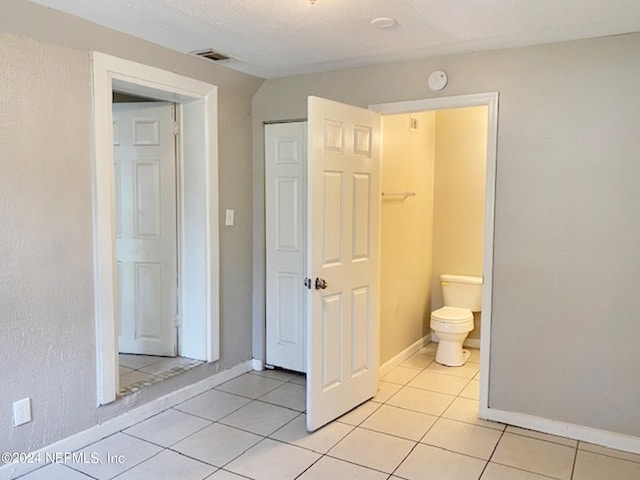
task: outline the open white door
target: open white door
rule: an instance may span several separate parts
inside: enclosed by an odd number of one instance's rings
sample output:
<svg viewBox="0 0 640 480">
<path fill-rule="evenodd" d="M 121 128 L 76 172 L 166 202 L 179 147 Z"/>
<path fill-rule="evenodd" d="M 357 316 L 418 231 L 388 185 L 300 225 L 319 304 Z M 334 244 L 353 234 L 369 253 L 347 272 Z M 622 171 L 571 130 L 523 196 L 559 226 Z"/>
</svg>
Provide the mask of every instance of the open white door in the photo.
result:
<svg viewBox="0 0 640 480">
<path fill-rule="evenodd" d="M 368 110 L 310 96 L 308 102 L 308 212 L 308 231 L 307 400 L 307 430 L 313 431 L 374 396 L 377 392 L 379 361 L 379 284 L 378 261 L 380 190 L 380 116 Z"/>
<path fill-rule="evenodd" d="M 121 103 L 113 105 L 114 134 L 114 163 L 116 192 L 116 246 L 118 297 L 119 352 L 152 355 L 177 356 L 177 334 L 175 322 L 177 310 L 176 187 L 176 172 L 173 104 L 162 102 L 149 103 Z"/>
</svg>

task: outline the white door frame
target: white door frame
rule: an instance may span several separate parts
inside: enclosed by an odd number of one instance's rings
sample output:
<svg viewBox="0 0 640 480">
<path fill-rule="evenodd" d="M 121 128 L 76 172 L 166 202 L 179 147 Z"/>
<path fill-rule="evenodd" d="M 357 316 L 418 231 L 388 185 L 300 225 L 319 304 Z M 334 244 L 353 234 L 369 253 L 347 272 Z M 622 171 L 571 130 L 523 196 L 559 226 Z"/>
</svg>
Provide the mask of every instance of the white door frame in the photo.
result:
<svg viewBox="0 0 640 480">
<path fill-rule="evenodd" d="M 99 406 L 116 400 L 118 386 L 117 309 L 115 265 L 115 198 L 113 158 L 112 90 L 178 103 L 182 127 L 178 142 L 178 228 L 180 339 L 179 349 L 182 355 L 212 362 L 219 359 L 219 272 L 217 110 L 217 87 L 212 85 L 170 72 L 92 51 L 93 81 L 93 106 L 94 152 L 92 176 L 93 188 L 94 286 L 95 292 L 97 398 Z"/>
<path fill-rule="evenodd" d="M 479 417 L 488 418 L 490 414 L 488 402 L 489 388 L 491 320 L 492 312 L 494 225 L 495 195 L 495 186 L 497 155 L 498 110 L 499 92 L 482 93 L 407 101 L 370 105 L 370 109 L 384 115 L 438 110 L 479 106 L 488 106 L 487 152 L 486 163 L 485 202 L 483 260 L 483 274 L 484 280 L 482 298 L 481 351 L 479 409 Z"/>
</svg>

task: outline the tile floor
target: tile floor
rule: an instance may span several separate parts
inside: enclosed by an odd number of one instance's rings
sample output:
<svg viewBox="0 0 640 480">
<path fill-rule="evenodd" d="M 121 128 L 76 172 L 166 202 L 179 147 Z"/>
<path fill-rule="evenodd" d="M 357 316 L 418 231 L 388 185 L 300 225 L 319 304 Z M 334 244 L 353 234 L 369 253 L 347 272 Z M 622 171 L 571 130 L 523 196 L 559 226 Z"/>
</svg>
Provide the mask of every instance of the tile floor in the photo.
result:
<svg viewBox="0 0 640 480">
<path fill-rule="evenodd" d="M 221 480 L 289 480 L 379 480 L 389 479 L 430 480 L 636 480 L 640 478 L 640 456 L 612 450 L 576 441 L 477 419 L 479 358 L 476 350 L 467 366 L 460 368 L 447 368 L 433 363 L 434 346 L 429 345 L 382 378 L 378 396 L 311 435 L 305 431 L 305 381 L 303 376 L 283 371 L 250 372 L 87 447 L 78 453 L 123 459 L 124 463 L 50 465 L 24 476 L 24 480 L 140 479 Z"/>
<path fill-rule="evenodd" d="M 164 357 L 144 355 L 124 354 L 119 354 L 119 367 L 120 383 L 119 396 L 124 396 L 189 370 L 204 363 L 204 361 L 196 360 L 184 357 Z"/>
</svg>

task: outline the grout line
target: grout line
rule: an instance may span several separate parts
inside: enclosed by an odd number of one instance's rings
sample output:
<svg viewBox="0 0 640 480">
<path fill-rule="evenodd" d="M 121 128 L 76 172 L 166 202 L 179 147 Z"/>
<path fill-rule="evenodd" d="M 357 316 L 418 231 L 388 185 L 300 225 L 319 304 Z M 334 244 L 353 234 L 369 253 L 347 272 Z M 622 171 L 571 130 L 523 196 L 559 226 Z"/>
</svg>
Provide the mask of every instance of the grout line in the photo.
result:
<svg viewBox="0 0 640 480">
<path fill-rule="evenodd" d="M 488 462 L 495 465 L 499 465 L 505 467 L 522 472 L 524 472 L 547 479 L 552 480 L 563 480 L 556 477 L 552 477 L 547 474 L 545 474 L 529 470 L 524 469 L 519 467 L 515 467 L 511 465 L 506 464 L 497 462 L 493 461 L 495 462 Z M 569 479 L 564 479 L 567 480 L 571 480 Z"/>
<path fill-rule="evenodd" d="M 579 442 L 576 442 L 575 452 L 574 453 L 574 457 L 571 470 L 570 479 L 573 479 L 576 465 L 577 461 L 578 449 Z"/>
<path fill-rule="evenodd" d="M 212 425 L 217 422 L 211 420 L 200 417 L 184 412 L 176 410 L 176 412 L 191 416 L 198 419 L 207 421 L 209 423 L 201 427 L 184 437 L 179 439 L 168 445 L 162 445 L 145 438 L 137 436 L 132 433 L 126 432 L 125 429 L 119 431 L 124 434 L 133 438 L 141 440 L 158 446 L 164 449 L 169 449 L 179 443 L 189 438 Z M 161 414 L 169 410 L 173 410 L 173 406 L 147 419 L 125 428 L 127 429 L 144 422 Z"/>
<path fill-rule="evenodd" d="M 353 461 L 331 455 L 327 453 L 322 456 L 331 459 L 341 461 L 347 463 L 370 470 L 376 472 L 382 473 L 386 475 L 392 476 L 394 474 L 369 466 L 360 464 Z M 393 471 L 394 472 L 399 467 L 395 467 Z M 415 446 L 411 449 L 415 448 Z"/>
<path fill-rule="evenodd" d="M 163 450 L 163 449 L 150 456 L 140 461 L 118 473 L 113 477 L 109 477 L 112 478 L 122 475 L 127 472 L 153 458 L 161 453 Z M 89 474 L 77 468 L 72 467 L 73 463 L 70 464 L 64 464 L 73 470 L 74 470 L 80 473 L 88 476 L 91 478 L 100 478 L 98 477 L 93 477 Z M 156 445 L 151 442 L 147 442 L 146 440 L 141 440 L 149 444 Z M 118 433 L 123 433 L 119 431 L 113 434 L 114 436 Z M 131 439 L 135 437 L 130 436 Z M 83 447 L 83 449 L 86 448 L 88 447 Z M 104 437 L 107 438 L 109 437 Z M 96 443 L 98 442 L 93 442 Z"/>
<path fill-rule="evenodd" d="M 219 469 L 212 473 L 215 474 L 219 471 L 222 471 L 229 474 L 237 476 L 244 479 L 251 480 L 255 480 L 251 478 L 241 474 L 233 472 L 229 470 L 225 470 L 224 468 L 217 468 Z M 210 478 L 211 477 L 207 477 L 203 480 L 206 480 Z"/>
<path fill-rule="evenodd" d="M 500 430 L 500 436 L 498 440 L 495 445 L 491 454 L 487 460 L 485 466 L 482 471 L 479 477 L 477 478 L 481 479 L 484 474 L 484 473 L 492 459 L 498 447 L 504 436 L 506 430 L 506 426 L 501 432 Z"/>
</svg>

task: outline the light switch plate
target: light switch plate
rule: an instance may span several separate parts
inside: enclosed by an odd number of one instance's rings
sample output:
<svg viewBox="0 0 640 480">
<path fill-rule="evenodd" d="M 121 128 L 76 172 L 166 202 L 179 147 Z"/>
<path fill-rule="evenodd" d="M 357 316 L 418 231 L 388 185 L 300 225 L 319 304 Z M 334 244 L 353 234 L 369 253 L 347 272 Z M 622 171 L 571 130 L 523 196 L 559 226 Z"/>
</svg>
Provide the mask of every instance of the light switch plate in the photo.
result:
<svg viewBox="0 0 640 480">
<path fill-rule="evenodd" d="M 226 209 L 225 224 L 225 226 L 233 226 L 234 224 L 234 210 L 232 209 Z"/>
</svg>

